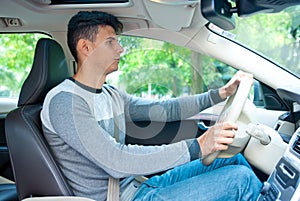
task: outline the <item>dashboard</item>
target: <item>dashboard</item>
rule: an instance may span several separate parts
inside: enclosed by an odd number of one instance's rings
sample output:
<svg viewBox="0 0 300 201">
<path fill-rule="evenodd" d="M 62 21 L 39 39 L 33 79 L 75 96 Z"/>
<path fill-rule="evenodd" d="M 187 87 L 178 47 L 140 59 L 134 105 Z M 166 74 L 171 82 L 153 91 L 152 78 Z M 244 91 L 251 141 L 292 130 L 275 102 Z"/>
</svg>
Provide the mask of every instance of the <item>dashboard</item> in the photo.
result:
<svg viewBox="0 0 300 201">
<path fill-rule="evenodd" d="M 288 146 L 285 152 L 273 170 L 268 179 L 264 184 L 260 194 L 257 201 L 299 201 L 300 199 L 300 137 L 300 96 L 299 92 L 300 90 L 299 86 L 291 86 L 287 88 L 282 88 L 277 90 L 278 95 L 285 101 L 289 108 L 291 112 L 284 115 L 279 118 L 279 122 L 289 122 L 294 123 L 296 130 L 288 141 Z M 275 125 L 275 129 L 280 135 L 280 123 L 276 127 Z"/>
<path fill-rule="evenodd" d="M 289 143 L 288 148 L 276 166 L 269 178 L 267 182 L 265 182 L 260 195 L 258 201 L 300 201 L 300 189 L 299 185 L 300 181 L 299 175 L 300 173 L 300 128 L 298 128 Z"/>
</svg>

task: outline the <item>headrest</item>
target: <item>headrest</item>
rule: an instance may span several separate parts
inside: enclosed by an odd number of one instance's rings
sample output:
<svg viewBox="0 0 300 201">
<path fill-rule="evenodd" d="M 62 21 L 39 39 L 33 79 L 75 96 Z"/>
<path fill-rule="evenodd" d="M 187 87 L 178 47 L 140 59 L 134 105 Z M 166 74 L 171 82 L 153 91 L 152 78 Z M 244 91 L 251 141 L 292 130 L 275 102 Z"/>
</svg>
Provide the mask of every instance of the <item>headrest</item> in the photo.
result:
<svg viewBox="0 0 300 201">
<path fill-rule="evenodd" d="M 22 105 L 42 103 L 48 91 L 70 76 L 66 60 L 65 55 L 61 46 L 58 42 L 48 38 L 41 38 L 37 43 L 32 68 L 21 89 L 20 95 L 19 97 L 18 106 L 22 106 Z"/>
</svg>

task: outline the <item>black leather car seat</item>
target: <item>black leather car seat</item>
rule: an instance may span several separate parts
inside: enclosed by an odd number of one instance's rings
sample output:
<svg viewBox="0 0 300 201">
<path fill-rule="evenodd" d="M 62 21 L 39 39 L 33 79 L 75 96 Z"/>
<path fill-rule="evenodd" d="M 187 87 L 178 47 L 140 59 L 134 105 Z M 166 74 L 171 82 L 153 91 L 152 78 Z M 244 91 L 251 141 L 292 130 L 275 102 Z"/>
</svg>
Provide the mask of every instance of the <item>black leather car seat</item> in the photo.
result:
<svg viewBox="0 0 300 201">
<path fill-rule="evenodd" d="M 43 196 L 72 196 L 73 193 L 56 163 L 43 135 L 40 117 L 40 113 L 45 96 L 49 90 L 70 76 L 64 53 L 62 48 L 59 43 L 51 39 L 44 38 L 39 40 L 36 46 L 33 64 L 32 68 L 22 87 L 18 103 L 18 108 L 12 111 L 7 115 L 5 124 L 7 141 L 12 165 L 18 194 L 20 200 L 30 197 Z"/>
</svg>

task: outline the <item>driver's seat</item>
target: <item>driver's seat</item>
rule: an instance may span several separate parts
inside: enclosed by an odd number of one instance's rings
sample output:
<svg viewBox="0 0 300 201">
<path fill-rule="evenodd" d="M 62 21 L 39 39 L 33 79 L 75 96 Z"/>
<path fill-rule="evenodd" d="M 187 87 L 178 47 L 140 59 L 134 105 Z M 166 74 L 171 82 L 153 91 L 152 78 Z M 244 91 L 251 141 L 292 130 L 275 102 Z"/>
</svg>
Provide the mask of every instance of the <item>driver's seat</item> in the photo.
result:
<svg viewBox="0 0 300 201">
<path fill-rule="evenodd" d="M 8 146 L 19 198 L 21 200 L 29 197 L 44 196 L 73 196 L 73 192 L 66 181 L 60 169 L 56 164 L 51 152 L 43 136 L 42 127 L 40 117 L 40 113 L 45 96 L 49 90 L 70 76 L 64 53 L 60 44 L 53 40 L 44 38 L 39 40 L 36 46 L 33 65 L 31 70 L 21 89 L 18 105 L 18 108 L 9 113 L 6 118 L 6 134 Z"/>
</svg>

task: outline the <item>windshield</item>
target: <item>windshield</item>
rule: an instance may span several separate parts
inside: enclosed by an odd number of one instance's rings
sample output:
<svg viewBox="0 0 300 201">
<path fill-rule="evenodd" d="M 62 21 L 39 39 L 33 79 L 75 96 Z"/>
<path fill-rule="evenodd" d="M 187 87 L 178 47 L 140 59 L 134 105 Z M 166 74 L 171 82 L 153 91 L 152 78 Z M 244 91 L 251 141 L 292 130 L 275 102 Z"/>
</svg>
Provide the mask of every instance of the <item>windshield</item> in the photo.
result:
<svg viewBox="0 0 300 201">
<path fill-rule="evenodd" d="M 244 18 L 240 18 L 236 17 L 236 29 L 231 31 L 235 36 L 235 40 L 242 44 L 243 44 L 260 53 L 266 57 L 299 77 L 300 77 L 300 6 L 295 6 L 286 9 L 278 13 L 262 13 Z"/>
</svg>

